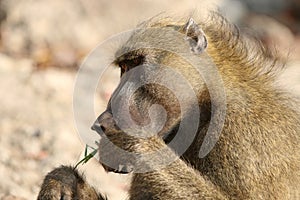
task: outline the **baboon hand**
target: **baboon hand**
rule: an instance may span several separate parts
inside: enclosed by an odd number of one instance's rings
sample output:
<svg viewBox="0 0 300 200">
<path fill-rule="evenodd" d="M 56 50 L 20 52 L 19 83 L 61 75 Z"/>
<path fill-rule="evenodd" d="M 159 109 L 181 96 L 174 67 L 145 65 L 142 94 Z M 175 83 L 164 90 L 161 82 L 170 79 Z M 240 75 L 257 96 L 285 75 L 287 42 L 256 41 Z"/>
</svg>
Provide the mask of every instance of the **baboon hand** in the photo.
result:
<svg viewBox="0 0 300 200">
<path fill-rule="evenodd" d="M 105 199 L 96 192 L 94 188 L 85 183 L 83 177 L 79 174 L 77 170 L 72 167 L 68 166 L 62 166 L 57 168 L 47 174 L 45 178 L 38 196 L 37 200 L 62 200 L 60 199 L 66 200 L 83 199 L 90 200 Z"/>
</svg>

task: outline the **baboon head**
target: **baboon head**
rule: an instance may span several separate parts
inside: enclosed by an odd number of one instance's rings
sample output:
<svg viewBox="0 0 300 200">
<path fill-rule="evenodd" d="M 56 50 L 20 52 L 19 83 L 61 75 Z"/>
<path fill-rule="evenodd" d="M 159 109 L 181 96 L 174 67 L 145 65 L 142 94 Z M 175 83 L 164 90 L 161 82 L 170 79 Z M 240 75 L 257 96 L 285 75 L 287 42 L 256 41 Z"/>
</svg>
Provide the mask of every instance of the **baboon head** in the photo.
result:
<svg viewBox="0 0 300 200">
<path fill-rule="evenodd" d="M 203 78 L 191 62 L 205 54 L 205 50 L 207 46 L 207 39 L 201 28 L 195 23 L 193 19 L 189 19 L 187 23 L 179 23 L 150 20 L 142 24 L 134 31 L 130 37 L 115 54 L 114 64 L 120 67 L 121 75 L 121 81 L 111 97 L 106 110 L 97 119 L 92 128 L 103 136 L 108 132 L 117 132 L 122 131 L 126 134 L 131 134 L 135 137 L 139 137 L 146 138 L 157 134 L 167 144 L 175 137 L 183 120 L 188 119 L 184 126 L 192 128 L 186 132 L 192 132 L 194 124 L 197 128 L 201 123 L 209 118 L 209 112 L 199 115 L 199 110 L 207 109 L 207 96 L 209 96 L 206 89 L 206 85 Z M 122 173 L 131 171 L 125 168 L 118 167 L 114 169 L 103 164 L 106 170 Z M 135 135 L 133 130 L 137 130 L 142 128 L 147 135 Z M 118 162 L 127 164 L 128 160 L 124 162 L 119 154 Z M 207 71 L 204 66 L 199 66 L 201 71 Z M 110 154 L 116 156 L 112 151 Z M 100 151 L 100 157 L 103 152 Z"/>
</svg>

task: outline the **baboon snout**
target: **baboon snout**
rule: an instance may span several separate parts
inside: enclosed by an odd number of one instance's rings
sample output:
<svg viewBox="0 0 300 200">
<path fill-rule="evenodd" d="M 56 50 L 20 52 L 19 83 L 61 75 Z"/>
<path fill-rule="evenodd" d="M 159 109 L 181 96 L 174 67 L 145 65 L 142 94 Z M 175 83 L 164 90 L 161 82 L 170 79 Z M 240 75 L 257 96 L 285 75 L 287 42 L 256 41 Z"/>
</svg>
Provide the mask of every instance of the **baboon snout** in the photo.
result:
<svg viewBox="0 0 300 200">
<path fill-rule="evenodd" d="M 112 115 L 111 112 L 107 111 L 105 111 L 98 117 L 94 123 L 91 128 L 99 134 L 102 135 L 108 130 L 118 130 L 118 127 L 116 125 L 115 120 L 114 120 Z"/>
</svg>

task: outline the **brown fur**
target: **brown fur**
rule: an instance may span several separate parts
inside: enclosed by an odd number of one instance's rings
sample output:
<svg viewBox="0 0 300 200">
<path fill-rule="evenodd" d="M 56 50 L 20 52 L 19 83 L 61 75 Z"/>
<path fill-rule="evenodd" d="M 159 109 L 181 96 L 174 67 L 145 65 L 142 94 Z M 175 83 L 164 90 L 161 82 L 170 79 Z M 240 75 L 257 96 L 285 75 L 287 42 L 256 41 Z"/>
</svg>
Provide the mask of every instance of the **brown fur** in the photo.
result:
<svg viewBox="0 0 300 200">
<path fill-rule="evenodd" d="M 38 196 L 37 200 L 54 200 L 67 199 L 65 200 L 74 199 L 97 200 L 102 200 L 106 199 L 101 195 L 96 192 L 94 188 L 85 183 L 85 180 L 82 175 L 79 174 L 77 170 L 71 167 L 61 166 L 52 171 L 46 176 L 42 185 L 41 190 Z"/>
<path fill-rule="evenodd" d="M 116 54 L 116 64 L 120 63 L 127 59 L 139 55 L 149 55 L 148 62 L 164 64 L 172 67 L 180 72 L 190 82 L 197 94 L 201 114 L 199 131 L 193 143 L 185 153 L 168 166 L 150 172 L 134 174 L 130 194 L 130 199 L 278 199 L 300 199 L 300 117 L 298 109 L 299 103 L 295 101 L 286 93 L 275 86 L 276 77 L 282 65 L 270 51 L 254 40 L 240 34 L 238 29 L 230 24 L 218 14 L 213 13 L 209 19 L 200 22 L 200 26 L 207 37 L 208 47 L 206 51 L 213 61 L 222 77 L 226 95 L 226 103 L 227 107 L 225 121 L 219 140 L 211 152 L 205 158 L 199 158 L 199 150 L 202 143 L 210 120 L 218 120 L 218 115 L 210 110 L 212 105 L 218 106 L 218 100 L 211 99 L 203 80 L 199 79 L 192 67 L 184 60 L 175 54 L 156 49 L 146 49 L 132 50 L 130 55 L 121 56 L 125 49 L 133 49 L 139 40 L 154 43 L 162 43 L 166 46 L 174 46 L 180 50 L 185 49 L 180 42 L 161 40 L 164 36 L 154 31 L 155 37 L 149 37 L 147 32 L 141 32 L 132 36 Z M 165 107 L 169 115 L 165 126 L 158 136 L 163 136 L 167 132 L 174 129 L 181 119 L 178 107 L 178 103 L 173 95 L 165 89 L 151 85 L 144 88 L 150 96 L 146 96 L 142 91 L 136 93 L 133 98 L 132 111 L 133 118 L 137 119 L 137 123 L 144 124 L 148 117 L 142 114 L 154 103 L 159 103 Z M 113 127 L 105 127 L 105 135 L 115 144 L 127 151 L 141 153 L 154 151 L 165 146 L 165 142 L 160 137 L 154 136 L 147 139 L 135 138 L 127 135 Z M 184 33 L 185 24 L 165 18 L 161 19 L 154 18 L 138 26 L 143 29 L 150 27 L 166 27 Z M 41 193 L 46 193 L 53 187 L 49 184 L 43 184 Z M 176 153 L 169 149 L 169 155 L 176 157 Z M 104 152 L 102 156 L 109 156 L 113 152 Z M 143 164 L 151 164 L 156 158 Z M 111 112 L 109 104 L 107 112 Z M 139 123 L 138 119 L 143 119 Z M 104 122 L 100 120 L 100 124 Z"/>
</svg>

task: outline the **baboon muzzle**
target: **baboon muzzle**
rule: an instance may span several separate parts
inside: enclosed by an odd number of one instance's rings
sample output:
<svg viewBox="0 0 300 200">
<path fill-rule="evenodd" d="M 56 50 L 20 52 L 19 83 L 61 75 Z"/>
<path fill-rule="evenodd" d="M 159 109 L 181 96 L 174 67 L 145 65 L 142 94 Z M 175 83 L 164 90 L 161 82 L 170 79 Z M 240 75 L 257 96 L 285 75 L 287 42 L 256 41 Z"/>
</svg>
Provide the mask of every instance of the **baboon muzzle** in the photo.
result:
<svg viewBox="0 0 300 200">
<path fill-rule="evenodd" d="M 105 111 L 97 118 L 91 128 L 91 129 L 95 131 L 102 137 L 104 137 L 105 133 L 109 131 L 115 131 L 120 130 L 116 124 L 115 120 L 114 120 L 112 115 L 111 112 L 107 111 Z M 119 166 L 115 168 L 113 168 L 109 166 L 104 163 L 100 162 L 106 172 L 112 172 L 116 173 L 125 174 L 129 173 L 131 171 L 128 167 L 127 165 L 123 165 L 119 163 L 121 161 L 117 159 L 113 159 L 112 162 L 114 162 L 114 166 Z M 107 138 L 101 138 L 100 140 L 100 144 L 98 145 L 101 145 L 101 140 L 107 140 Z M 99 152 L 100 157 L 101 156 L 101 152 Z M 107 156 L 107 151 L 106 154 L 105 156 Z"/>
</svg>

